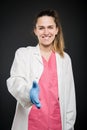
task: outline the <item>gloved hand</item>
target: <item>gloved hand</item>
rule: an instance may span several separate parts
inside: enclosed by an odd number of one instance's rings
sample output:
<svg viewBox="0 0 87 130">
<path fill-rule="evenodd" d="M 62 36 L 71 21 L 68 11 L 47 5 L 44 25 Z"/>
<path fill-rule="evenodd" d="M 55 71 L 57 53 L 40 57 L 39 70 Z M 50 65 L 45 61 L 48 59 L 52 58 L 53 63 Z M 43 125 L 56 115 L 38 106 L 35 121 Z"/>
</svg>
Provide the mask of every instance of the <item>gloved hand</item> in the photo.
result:
<svg viewBox="0 0 87 130">
<path fill-rule="evenodd" d="M 39 99 L 39 87 L 36 81 L 33 81 L 32 87 L 30 91 L 30 99 L 33 104 L 36 104 L 34 105 L 38 108 L 42 107 L 41 106 Z"/>
</svg>

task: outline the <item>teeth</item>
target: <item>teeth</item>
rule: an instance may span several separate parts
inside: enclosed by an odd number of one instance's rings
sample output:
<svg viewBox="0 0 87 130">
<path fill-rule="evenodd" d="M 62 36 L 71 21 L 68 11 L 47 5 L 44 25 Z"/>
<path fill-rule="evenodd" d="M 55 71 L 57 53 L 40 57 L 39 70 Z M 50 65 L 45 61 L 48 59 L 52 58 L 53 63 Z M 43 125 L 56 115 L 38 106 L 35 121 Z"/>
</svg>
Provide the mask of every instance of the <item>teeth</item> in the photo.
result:
<svg viewBox="0 0 87 130">
<path fill-rule="evenodd" d="M 49 37 L 44 37 L 44 39 L 49 39 Z"/>
<path fill-rule="evenodd" d="M 49 38 L 51 36 L 42 36 L 42 38 Z"/>
</svg>

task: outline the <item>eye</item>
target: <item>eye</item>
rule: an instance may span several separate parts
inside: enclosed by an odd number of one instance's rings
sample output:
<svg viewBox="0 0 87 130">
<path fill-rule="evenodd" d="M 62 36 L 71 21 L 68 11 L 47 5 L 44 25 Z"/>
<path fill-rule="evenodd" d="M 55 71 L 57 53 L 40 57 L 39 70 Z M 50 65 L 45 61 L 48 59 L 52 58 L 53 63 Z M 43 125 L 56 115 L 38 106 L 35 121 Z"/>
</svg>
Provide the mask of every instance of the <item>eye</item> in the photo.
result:
<svg viewBox="0 0 87 130">
<path fill-rule="evenodd" d="M 47 27 L 50 29 L 51 29 L 55 28 L 52 26 Z"/>
<path fill-rule="evenodd" d="M 42 28 L 42 27 L 38 29 L 40 30 L 44 29 Z"/>
<path fill-rule="evenodd" d="M 44 27 L 40 27 L 37 29 L 41 30 L 45 28 Z"/>
</svg>

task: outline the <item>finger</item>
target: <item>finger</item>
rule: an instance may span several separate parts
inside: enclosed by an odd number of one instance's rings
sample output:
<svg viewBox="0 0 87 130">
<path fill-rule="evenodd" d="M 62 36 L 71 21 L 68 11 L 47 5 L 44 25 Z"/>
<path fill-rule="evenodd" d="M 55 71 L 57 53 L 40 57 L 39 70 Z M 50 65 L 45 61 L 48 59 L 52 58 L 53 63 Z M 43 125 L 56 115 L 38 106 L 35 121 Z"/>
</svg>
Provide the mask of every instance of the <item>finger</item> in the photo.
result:
<svg viewBox="0 0 87 130">
<path fill-rule="evenodd" d="M 40 108 L 41 107 L 40 100 L 38 103 L 37 101 L 33 101 L 33 102 L 37 108 Z"/>
<path fill-rule="evenodd" d="M 36 82 L 37 81 L 33 81 L 33 88 L 36 88 L 38 86 Z"/>
<path fill-rule="evenodd" d="M 39 110 L 41 108 L 41 104 L 39 103 L 40 104 L 36 104 L 36 106 Z"/>
</svg>

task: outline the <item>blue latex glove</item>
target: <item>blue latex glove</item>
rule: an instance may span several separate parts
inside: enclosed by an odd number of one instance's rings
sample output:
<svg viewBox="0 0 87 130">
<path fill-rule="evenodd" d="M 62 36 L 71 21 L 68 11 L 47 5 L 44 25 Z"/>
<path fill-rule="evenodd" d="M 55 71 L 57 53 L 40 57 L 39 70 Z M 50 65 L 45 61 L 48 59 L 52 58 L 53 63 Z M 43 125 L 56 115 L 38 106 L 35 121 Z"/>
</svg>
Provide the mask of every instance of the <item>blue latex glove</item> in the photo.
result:
<svg viewBox="0 0 87 130">
<path fill-rule="evenodd" d="M 39 99 L 39 87 L 36 81 L 33 81 L 32 87 L 30 91 L 30 99 L 33 104 L 36 104 L 34 105 L 38 108 L 42 107 L 41 106 Z"/>
</svg>

